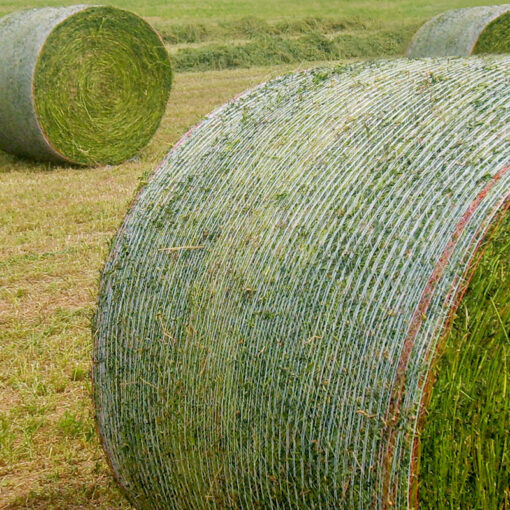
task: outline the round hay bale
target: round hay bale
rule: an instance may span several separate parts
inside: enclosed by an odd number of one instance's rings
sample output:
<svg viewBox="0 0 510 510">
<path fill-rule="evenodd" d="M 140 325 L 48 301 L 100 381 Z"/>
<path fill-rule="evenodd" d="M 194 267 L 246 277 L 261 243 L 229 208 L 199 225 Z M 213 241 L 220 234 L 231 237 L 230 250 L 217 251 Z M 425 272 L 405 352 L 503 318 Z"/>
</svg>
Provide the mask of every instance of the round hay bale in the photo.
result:
<svg viewBox="0 0 510 510">
<path fill-rule="evenodd" d="M 505 5 L 474 7 L 448 11 L 436 16 L 423 25 L 414 36 L 407 50 L 407 56 L 413 58 L 449 56 L 468 56 L 472 54 L 489 53 L 510 53 L 510 3 Z"/>
<path fill-rule="evenodd" d="M 129 12 L 109 7 L 78 5 L 70 7 L 32 9 L 13 13 L 0 20 L 0 149 L 35 159 L 86 165 L 95 164 L 116 164 L 133 156 L 148 143 L 160 123 L 169 95 L 172 75 L 168 56 L 160 37 L 144 20 Z"/>
<path fill-rule="evenodd" d="M 409 508 L 418 480 L 418 464 L 430 472 L 431 465 L 416 458 L 427 405 L 444 405 L 427 396 L 440 359 L 434 355 L 445 342 L 450 327 L 478 259 L 510 203 L 510 138 L 508 100 L 510 57 L 475 57 L 463 60 L 402 60 L 359 64 L 294 74 L 263 84 L 212 114 L 177 145 L 139 194 L 118 233 L 104 271 L 94 330 L 94 388 L 98 425 L 105 450 L 118 480 L 137 509 L 198 508 Z M 492 297 L 503 321 L 509 318 L 509 293 Z M 498 235 L 488 262 L 494 264 L 496 252 L 508 261 L 509 245 Z M 499 398 L 483 416 L 508 412 L 508 399 Z M 496 475 L 504 485 L 508 468 Z M 499 357 L 492 362 L 508 375 Z M 484 445 L 474 441 L 480 457 Z M 463 423 L 464 431 L 471 433 L 471 423 Z"/>
</svg>

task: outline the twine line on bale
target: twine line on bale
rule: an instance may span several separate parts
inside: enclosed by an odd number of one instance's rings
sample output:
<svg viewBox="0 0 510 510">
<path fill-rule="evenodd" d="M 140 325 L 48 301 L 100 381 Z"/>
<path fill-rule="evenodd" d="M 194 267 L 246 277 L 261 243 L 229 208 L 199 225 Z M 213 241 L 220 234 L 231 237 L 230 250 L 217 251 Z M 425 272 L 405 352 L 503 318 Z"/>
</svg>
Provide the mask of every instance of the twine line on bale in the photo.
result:
<svg viewBox="0 0 510 510">
<path fill-rule="evenodd" d="M 407 56 L 413 58 L 451 56 L 468 56 L 472 54 L 491 53 L 510 53 L 510 3 L 505 5 L 474 7 L 453 10 L 442 13 L 434 17 L 424 24 L 415 34 L 407 50 Z"/>
<path fill-rule="evenodd" d="M 79 164 L 116 164 L 132 157 L 149 142 L 160 123 L 165 110 L 171 85 L 172 74 L 168 55 L 160 37 L 144 20 L 129 12 L 110 7 L 79 5 L 70 7 L 31 9 L 14 13 L 0 20 L 0 126 L 0 149 L 36 159 Z"/>
<path fill-rule="evenodd" d="M 135 201 L 119 231 L 104 270 L 95 324 L 94 387 L 98 424 L 105 451 L 121 485 L 136 508 L 331 508 L 408 508 L 416 482 L 416 440 L 421 429 L 420 408 L 436 351 L 482 244 L 506 205 L 510 191 L 508 100 L 509 56 L 464 59 L 404 60 L 358 64 L 289 75 L 262 85 L 212 114 L 173 149 Z M 166 252 L 171 247 L 201 247 L 197 249 Z"/>
</svg>

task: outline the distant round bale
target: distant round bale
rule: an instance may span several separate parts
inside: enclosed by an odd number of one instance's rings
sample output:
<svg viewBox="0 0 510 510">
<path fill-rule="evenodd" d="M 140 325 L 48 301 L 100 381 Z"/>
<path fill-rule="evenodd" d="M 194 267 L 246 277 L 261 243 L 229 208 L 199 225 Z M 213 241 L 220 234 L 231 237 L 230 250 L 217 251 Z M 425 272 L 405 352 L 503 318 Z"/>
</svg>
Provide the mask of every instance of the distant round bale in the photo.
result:
<svg viewBox="0 0 510 510">
<path fill-rule="evenodd" d="M 143 20 L 132 13 L 109 7 L 79 5 L 70 7 L 32 9 L 13 13 L 0 20 L 0 149 L 35 159 L 86 165 L 119 163 L 133 156 L 149 142 L 160 122 L 168 100 L 172 76 L 168 55 L 159 35 Z"/>
<path fill-rule="evenodd" d="M 173 149 L 134 202 L 114 242 L 103 274 L 94 331 L 94 391 L 98 424 L 105 451 L 118 480 L 138 509 L 331 509 L 409 509 L 421 497 L 425 508 L 502 508 L 510 476 L 508 447 L 510 327 L 510 142 L 508 99 L 510 56 L 459 59 L 399 60 L 356 64 L 289 75 L 260 86 L 213 113 Z"/>
<path fill-rule="evenodd" d="M 472 54 L 493 53 L 510 53 L 510 4 L 502 5 L 476 7 L 453 10 L 437 15 L 422 26 L 414 36 L 407 50 L 407 56 L 413 58 L 451 56 L 468 56 Z"/>
</svg>

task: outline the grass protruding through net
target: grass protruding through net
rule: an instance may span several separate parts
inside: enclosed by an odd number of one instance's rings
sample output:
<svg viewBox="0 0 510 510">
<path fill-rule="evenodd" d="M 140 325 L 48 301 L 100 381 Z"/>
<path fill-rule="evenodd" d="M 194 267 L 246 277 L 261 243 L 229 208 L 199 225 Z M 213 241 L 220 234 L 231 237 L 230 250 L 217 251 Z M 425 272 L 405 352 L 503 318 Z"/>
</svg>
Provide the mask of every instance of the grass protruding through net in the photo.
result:
<svg viewBox="0 0 510 510">
<path fill-rule="evenodd" d="M 222 508 L 408 508 L 414 462 L 417 416 L 441 330 L 463 288 L 463 278 L 497 211 L 505 204 L 510 186 L 507 110 L 509 56 L 462 59 L 408 59 L 354 64 L 287 75 L 258 87 L 211 114 L 171 152 L 136 199 L 115 239 L 104 271 L 94 329 L 94 389 L 98 424 L 104 448 L 120 482 L 136 508 Z M 494 455 L 506 448 L 506 436 L 499 436 Z M 502 477 L 489 464 L 487 477 Z M 488 426 L 500 427 L 499 419 Z"/>
</svg>

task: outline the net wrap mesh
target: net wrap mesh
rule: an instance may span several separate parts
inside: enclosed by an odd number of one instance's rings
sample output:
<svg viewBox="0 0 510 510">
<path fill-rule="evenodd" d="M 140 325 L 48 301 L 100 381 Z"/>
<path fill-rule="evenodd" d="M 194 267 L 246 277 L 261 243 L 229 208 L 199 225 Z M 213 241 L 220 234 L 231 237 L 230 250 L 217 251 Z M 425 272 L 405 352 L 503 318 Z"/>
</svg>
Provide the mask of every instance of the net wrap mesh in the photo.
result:
<svg viewBox="0 0 510 510">
<path fill-rule="evenodd" d="M 115 240 L 103 274 L 95 327 L 94 388 L 99 428 L 110 463 L 132 502 L 141 509 L 188 508 L 407 508 L 413 473 L 413 442 L 424 382 L 430 369 L 431 355 L 459 294 L 479 243 L 508 203 L 510 186 L 509 57 L 381 61 L 292 74 L 261 85 L 213 113 L 176 145 L 135 200 Z"/>
</svg>

